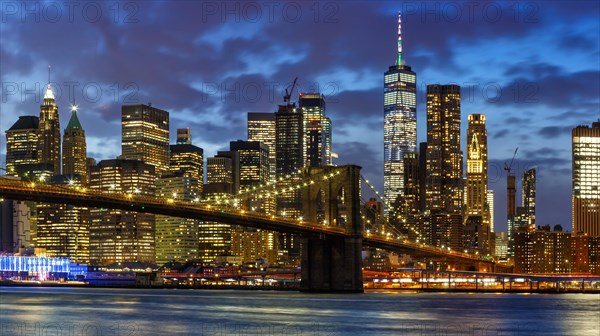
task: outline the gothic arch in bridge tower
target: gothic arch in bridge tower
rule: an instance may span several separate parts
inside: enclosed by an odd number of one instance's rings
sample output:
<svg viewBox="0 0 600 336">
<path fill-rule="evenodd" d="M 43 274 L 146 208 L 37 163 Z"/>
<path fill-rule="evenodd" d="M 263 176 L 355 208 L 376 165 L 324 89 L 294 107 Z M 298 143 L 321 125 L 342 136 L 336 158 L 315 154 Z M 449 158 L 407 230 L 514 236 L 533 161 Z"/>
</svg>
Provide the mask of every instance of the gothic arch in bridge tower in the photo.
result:
<svg viewBox="0 0 600 336">
<path fill-rule="evenodd" d="M 324 224 L 326 212 L 326 203 L 325 192 L 321 189 L 319 189 L 317 193 L 316 202 L 316 213 L 315 222 L 317 223 Z"/>
<path fill-rule="evenodd" d="M 334 203 L 335 207 L 335 216 L 333 225 L 337 227 L 345 227 L 347 220 L 347 206 L 346 201 L 347 201 L 345 189 L 343 186 L 337 192 L 336 202 Z"/>
<path fill-rule="evenodd" d="M 362 229 L 360 211 L 360 167 L 352 165 L 345 166 L 308 167 L 304 169 L 304 175 L 305 181 L 314 181 L 303 190 L 303 218 L 307 221 L 329 226 L 344 228 L 348 234 L 362 234 Z"/>
</svg>

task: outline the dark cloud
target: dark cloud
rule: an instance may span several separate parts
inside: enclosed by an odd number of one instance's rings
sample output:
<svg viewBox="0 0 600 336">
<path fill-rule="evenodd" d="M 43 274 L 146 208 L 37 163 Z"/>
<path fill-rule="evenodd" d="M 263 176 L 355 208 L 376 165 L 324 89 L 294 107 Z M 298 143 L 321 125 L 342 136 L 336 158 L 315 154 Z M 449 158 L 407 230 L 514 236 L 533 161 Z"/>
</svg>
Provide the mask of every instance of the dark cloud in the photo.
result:
<svg viewBox="0 0 600 336">
<path fill-rule="evenodd" d="M 560 121 L 564 121 L 569 119 L 573 119 L 583 121 L 586 123 L 593 119 L 595 114 L 600 118 L 600 111 L 596 110 L 586 111 L 573 111 L 573 110 L 560 113 L 548 117 L 549 120 Z"/>
<path fill-rule="evenodd" d="M 510 134 L 510 130 L 508 129 L 501 129 L 493 134 L 493 138 L 497 139 L 498 138 L 503 138 Z"/>
<path fill-rule="evenodd" d="M 570 108 L 577 106 L 584 109 L 597 107 L 600 102 L 598 95 L 600 91 L 600 70 L 590 70 L 564 74 L 560 73 L 550 74 L 541 77 L 527 76 L 521 76 L 502 86 L 501 96 L 488 100 L 492 104 L 518 106 L 539 106 L 541 105 L 553 108 Z"/>
<path fill-rule="evenodd" d="M 551 76 L 563 73 L 563 69 L 555 65 L 550 64 L 546 63 L 533 63 L 530 61 L 525 62 L 519 62 L 509 67 L 504 73 L 505 76 L 512 77 L 516 75 L 523 76 L 525 75 L 532 78 L 537 78 Z"/>
<path fill-rule="evenodd" d="M 383 118 L 383 88 L 378 88 L 366 91 L 344 91 L 332 97 L 331 102 L 328 102 L 327 108 L 332 114 L 332 120 L 337 124 L 355 124 L 357 120 L 377 120 L 382 122 Z"/>
<path fill-rule="evenodd" d="M 580 34 L 571 34 L 561 38 L 560 43 L 561 47 L 568 49 L 578 49 L 582 51 L 588 51 L 593 50 L 597 43 L 597 42 L 593 37 L 589 36 L 584 36 Z"/>
<path fill-rule="evenodd" d="M 547 147 L 544 147 L 537 149 L 534 151 L 525 151 L 527 157 L 534 159 L 536 158 L 547 157 L 559 157 L 566 151 L 560 149 Z"/>
<path fill-rule="evenodd" d="M 541 136 L 545 138 L 556 138 L 560 136 L 569 132 L 572 128 L 573 127 L 546 126 L 540 129 L 539 129 L 537 133 Z"/>
<path fill-rule="evenodd" d="M 512 125 L 521 125 L 525 124 L 530 123 L 530 121 L 529 119 L 514 117 L 510 117 L 506 119 L 505 123 Z"/>
</svg>

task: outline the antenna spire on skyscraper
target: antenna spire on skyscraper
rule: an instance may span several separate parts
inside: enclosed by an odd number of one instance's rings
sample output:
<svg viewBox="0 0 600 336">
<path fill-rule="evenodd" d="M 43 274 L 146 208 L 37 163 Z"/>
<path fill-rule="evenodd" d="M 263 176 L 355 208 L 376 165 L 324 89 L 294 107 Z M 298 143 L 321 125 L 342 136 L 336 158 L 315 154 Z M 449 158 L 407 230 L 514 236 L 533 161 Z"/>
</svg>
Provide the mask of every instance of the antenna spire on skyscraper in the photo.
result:
<svg viewBox="0 0 600 336">
<path fill-rule="evenodd" d="M 402 65 L 402 43 L 401 24 L 401 12 L 398 12 L 398 48 L 397 65 Z"/>
<path fill-rule="evenodd" d="M 52 91 L 50 83 L 51 81 L 51 65 L 48 65 L 48 82 L 46 90 L 45 89 L 44 99 L 55 99 L 54 95 Z"/>
</svg>

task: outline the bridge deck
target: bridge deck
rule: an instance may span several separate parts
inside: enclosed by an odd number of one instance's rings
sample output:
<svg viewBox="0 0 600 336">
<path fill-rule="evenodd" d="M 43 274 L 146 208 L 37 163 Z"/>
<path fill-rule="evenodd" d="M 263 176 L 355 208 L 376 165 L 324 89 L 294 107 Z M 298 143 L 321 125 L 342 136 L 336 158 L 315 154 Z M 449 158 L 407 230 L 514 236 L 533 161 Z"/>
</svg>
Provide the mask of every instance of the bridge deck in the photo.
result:
<svg viewBox="0 0 600 336">
<path fill-rule="evenodd" d="M 288 233 L 343 237 L 348 236 L 343 228 L 330 226 L 305 221 L 274 216 L 240 209 L 236 209 L 195 202 L 190 202 L 129 193 L 123 194 L 116 192 L 105 192 L 95 189 L 75 188 L 16 180 L 0 176 L 0 196 L 9 199 L 60 204 L 68 204 L 76 206 L 115 209 L 164 215 L 209 221 Z M 476 256 L 409 241 L 403 238 L 376 235 L 368 233 L 362 236 L 364 245 L 418 256 L 458 261 L 476 262 L 493 264 L 493 261 Z"/>
</svg>

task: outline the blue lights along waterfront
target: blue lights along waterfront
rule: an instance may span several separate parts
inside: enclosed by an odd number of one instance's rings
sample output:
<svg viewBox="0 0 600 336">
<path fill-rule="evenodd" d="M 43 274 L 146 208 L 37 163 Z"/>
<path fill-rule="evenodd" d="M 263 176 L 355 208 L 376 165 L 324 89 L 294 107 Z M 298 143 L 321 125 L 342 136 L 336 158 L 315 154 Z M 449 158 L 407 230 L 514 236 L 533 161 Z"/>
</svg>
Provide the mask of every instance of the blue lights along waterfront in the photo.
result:
<svg viewBox="0 0 600 336">
<path fill-rule="evenodd" d="M 4 274 L 11 273 L 23 273 L 30 274 L 37 277 L 39 279 L 45 279 L 52 274 L 64 277 L 70 273 L 71 267 L 71 262 L 69 258 L 55 258 L 26 256 L 15 256 L 9 255 L 7 256 L 0 256 L 0 273 Z"/>
<path fill-rule="evenodd" d="M 13 287 L 1 289 L 2 335 L 208 335 L 212 336 L 231 335 L 477 335 L 598 335 L 598 315 L 600 311 L 600 295 L 572 294 L 553 295 L 406 293 L 373 292 L 362 295 L 304 294 L 294 292 L 286 293 L 251 291 L 152 290 L 74 288 L 26 288 Z"/>
</svg>

